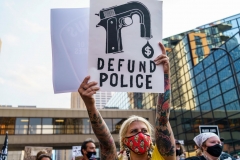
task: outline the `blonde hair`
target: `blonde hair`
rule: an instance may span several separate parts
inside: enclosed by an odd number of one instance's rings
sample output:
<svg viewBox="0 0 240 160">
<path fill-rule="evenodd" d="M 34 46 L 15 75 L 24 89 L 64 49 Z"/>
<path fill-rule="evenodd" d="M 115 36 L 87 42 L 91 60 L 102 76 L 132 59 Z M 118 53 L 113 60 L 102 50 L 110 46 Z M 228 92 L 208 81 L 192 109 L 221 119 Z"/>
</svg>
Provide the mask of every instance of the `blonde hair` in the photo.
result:
<svg viewBox="0 0 240 160">
<path fill-rule="evenodd" d="M 202 156 L 202 151 L 199 147 L 196 151 L 196 156 Z"/>
<path fill-rule="evenodd" d="M 121 126 L 119 133 L 120 148 L 120 152 L 125 150 L 124 147 L 123 139 L 126 137 L 127 132 L 128 128 L 131 124 L 132 122 L 139 121 L 144 123 L 147 127 L 147 129 L 151 138 L 151 140 L 153 140 L 152 137 L 153 130 L 154 130 L 152 125 L 144 118 L 139 116 L 134 115 L 130 116 L 127 120 L 125 120 Z"/>
</svg>

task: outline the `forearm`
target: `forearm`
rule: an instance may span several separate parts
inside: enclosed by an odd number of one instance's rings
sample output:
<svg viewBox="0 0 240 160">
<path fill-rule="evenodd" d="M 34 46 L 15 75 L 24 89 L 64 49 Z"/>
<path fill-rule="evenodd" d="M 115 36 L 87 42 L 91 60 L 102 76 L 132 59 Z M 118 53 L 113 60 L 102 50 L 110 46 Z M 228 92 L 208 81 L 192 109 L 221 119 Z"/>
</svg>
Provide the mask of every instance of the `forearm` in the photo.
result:
<svg viewBox="0 0 240 160">
<path fill-rule="evenodd" d="M 157 108 L 156 115 L 155 134 L 156 140 L 156 144 L 161 155 L 166 159 L 166 158 L 170 160 L 170 159 L 174 159 L 176 158 L 175 153 L 175 147 L 174 136 L 169 122 L 170 108 L 170 95 L 171 91 L 170 84 L 169 74 L 164 74 L 164 93 L 159 93 L 158 98 Z"/>
<path fill-rule="evenodd" d="M 106 124 L 98 110 L 96 109 L 95 105 L 86 105 L 89 116 L 90 121 L 94 132 L 96 136 L 99 141 L 101 150 L 101 159 L 105 160 L 106 159 L 115 159 L 116 155 L 116 149 L 114 140 Z"/>
</svg>

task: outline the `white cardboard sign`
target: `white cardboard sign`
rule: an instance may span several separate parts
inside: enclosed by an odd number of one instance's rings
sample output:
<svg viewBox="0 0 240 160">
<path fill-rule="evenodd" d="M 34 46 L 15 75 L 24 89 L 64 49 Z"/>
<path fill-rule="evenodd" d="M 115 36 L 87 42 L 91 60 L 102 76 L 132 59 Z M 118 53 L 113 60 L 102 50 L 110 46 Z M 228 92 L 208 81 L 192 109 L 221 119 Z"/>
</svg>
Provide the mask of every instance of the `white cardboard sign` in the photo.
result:
<svg viewBox="0 0 240 160">
<path fill-rule="evenodd" d="M 162 2 L 155 0 L 140 0 L 136 1 L 122 0 L 90 0 L 90 14 L 89 37 L 89 51 L 88 70 L 91 80 L 97 81 L 101 91 L 135 92 L 151 92 L 160 93 L 164 91 L 164 86 L 163 69 L 161 65 L 156 66 L 153 61 L 161 52 L 158 42 L 160 42 L 162 38 Z"/>
<path fill-rule="evenodd" d="M 88 49 L 88 42 L 89 20 L 89 8 L 72 8 L 70 9 L 51 9 L 51 31 L 52 51 L 52 55 L 53 67 L 52 65 L 53 73 L 53 83 L 54 93 L 71 92 L 77 91 L 80 84 L 87 74 Z"/>
</svg>

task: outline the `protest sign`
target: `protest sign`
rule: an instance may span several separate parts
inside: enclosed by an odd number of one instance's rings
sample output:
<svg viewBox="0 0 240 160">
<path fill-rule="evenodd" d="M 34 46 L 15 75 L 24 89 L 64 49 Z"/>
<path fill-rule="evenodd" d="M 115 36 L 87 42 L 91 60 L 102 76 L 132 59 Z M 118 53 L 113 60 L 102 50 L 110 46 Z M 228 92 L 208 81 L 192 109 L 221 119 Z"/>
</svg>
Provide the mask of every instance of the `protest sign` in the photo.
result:
<svg viewBox="0 0 240 160">
<path fill-rule="evenodd" d="M 84 78 L 87 74 L 88 49 L 89 10 L 88 8 L 72 8 L 70 9 L 51 9 L 51 36 L 52 44 L 53 78 L 53 83 L 54 93 L 71 92 L 77 91 L 80 84 Z"/>
<path fill-rule="evenodd" d="M 156 66 L 153 60 L 162 53 L 161 52 L 158 42 L 160 42 L 162 38 L 162 2 L 154 0 L 140 0 L 136 1 L 122 0 L 101 0 L 100 4 L 98 0 L 90 0 L 90 14 L 89 37 L 89 54 L 88 67 L 91 80 L 97 81 L 101 91 L 139 92 L 152 92 L 159 93 L 164 91 L 164 86 L 163 69 L 161 65 Z"/>
<path fill-rule="evenodd" d="M 219 136 L 220 136 L 219 133 L 218 125 L 199 125 L 199 129 L 200 133 L 205 133 L 210 132 L 214 133 Z"/>
</svg>

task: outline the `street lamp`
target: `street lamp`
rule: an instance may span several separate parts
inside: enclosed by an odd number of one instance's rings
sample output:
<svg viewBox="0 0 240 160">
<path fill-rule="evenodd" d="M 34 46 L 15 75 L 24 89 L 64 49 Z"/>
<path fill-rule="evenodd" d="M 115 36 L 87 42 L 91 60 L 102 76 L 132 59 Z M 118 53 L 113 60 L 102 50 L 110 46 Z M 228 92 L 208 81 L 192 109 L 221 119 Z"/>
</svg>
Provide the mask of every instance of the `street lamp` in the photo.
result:
<svg viewBox="0 0 240 160">
<path fill-rule="evenodd" d="M 231 69 L 233 73 L 234 82 L 236 87 L 237 87 L 237 93 L 239 98 L 240 94 L 240 91 L 238 83 L 238 78 L 237 80 L 236 72 L 233 61 L 231 54 L 226 50 L 226 49 L 217 47 L 215 48 L 211 48 L 211 51 L 222 50 L 226 53 L 227 53 L 228 59 L 229 57 L 230 65 Z"/>
</svg>

